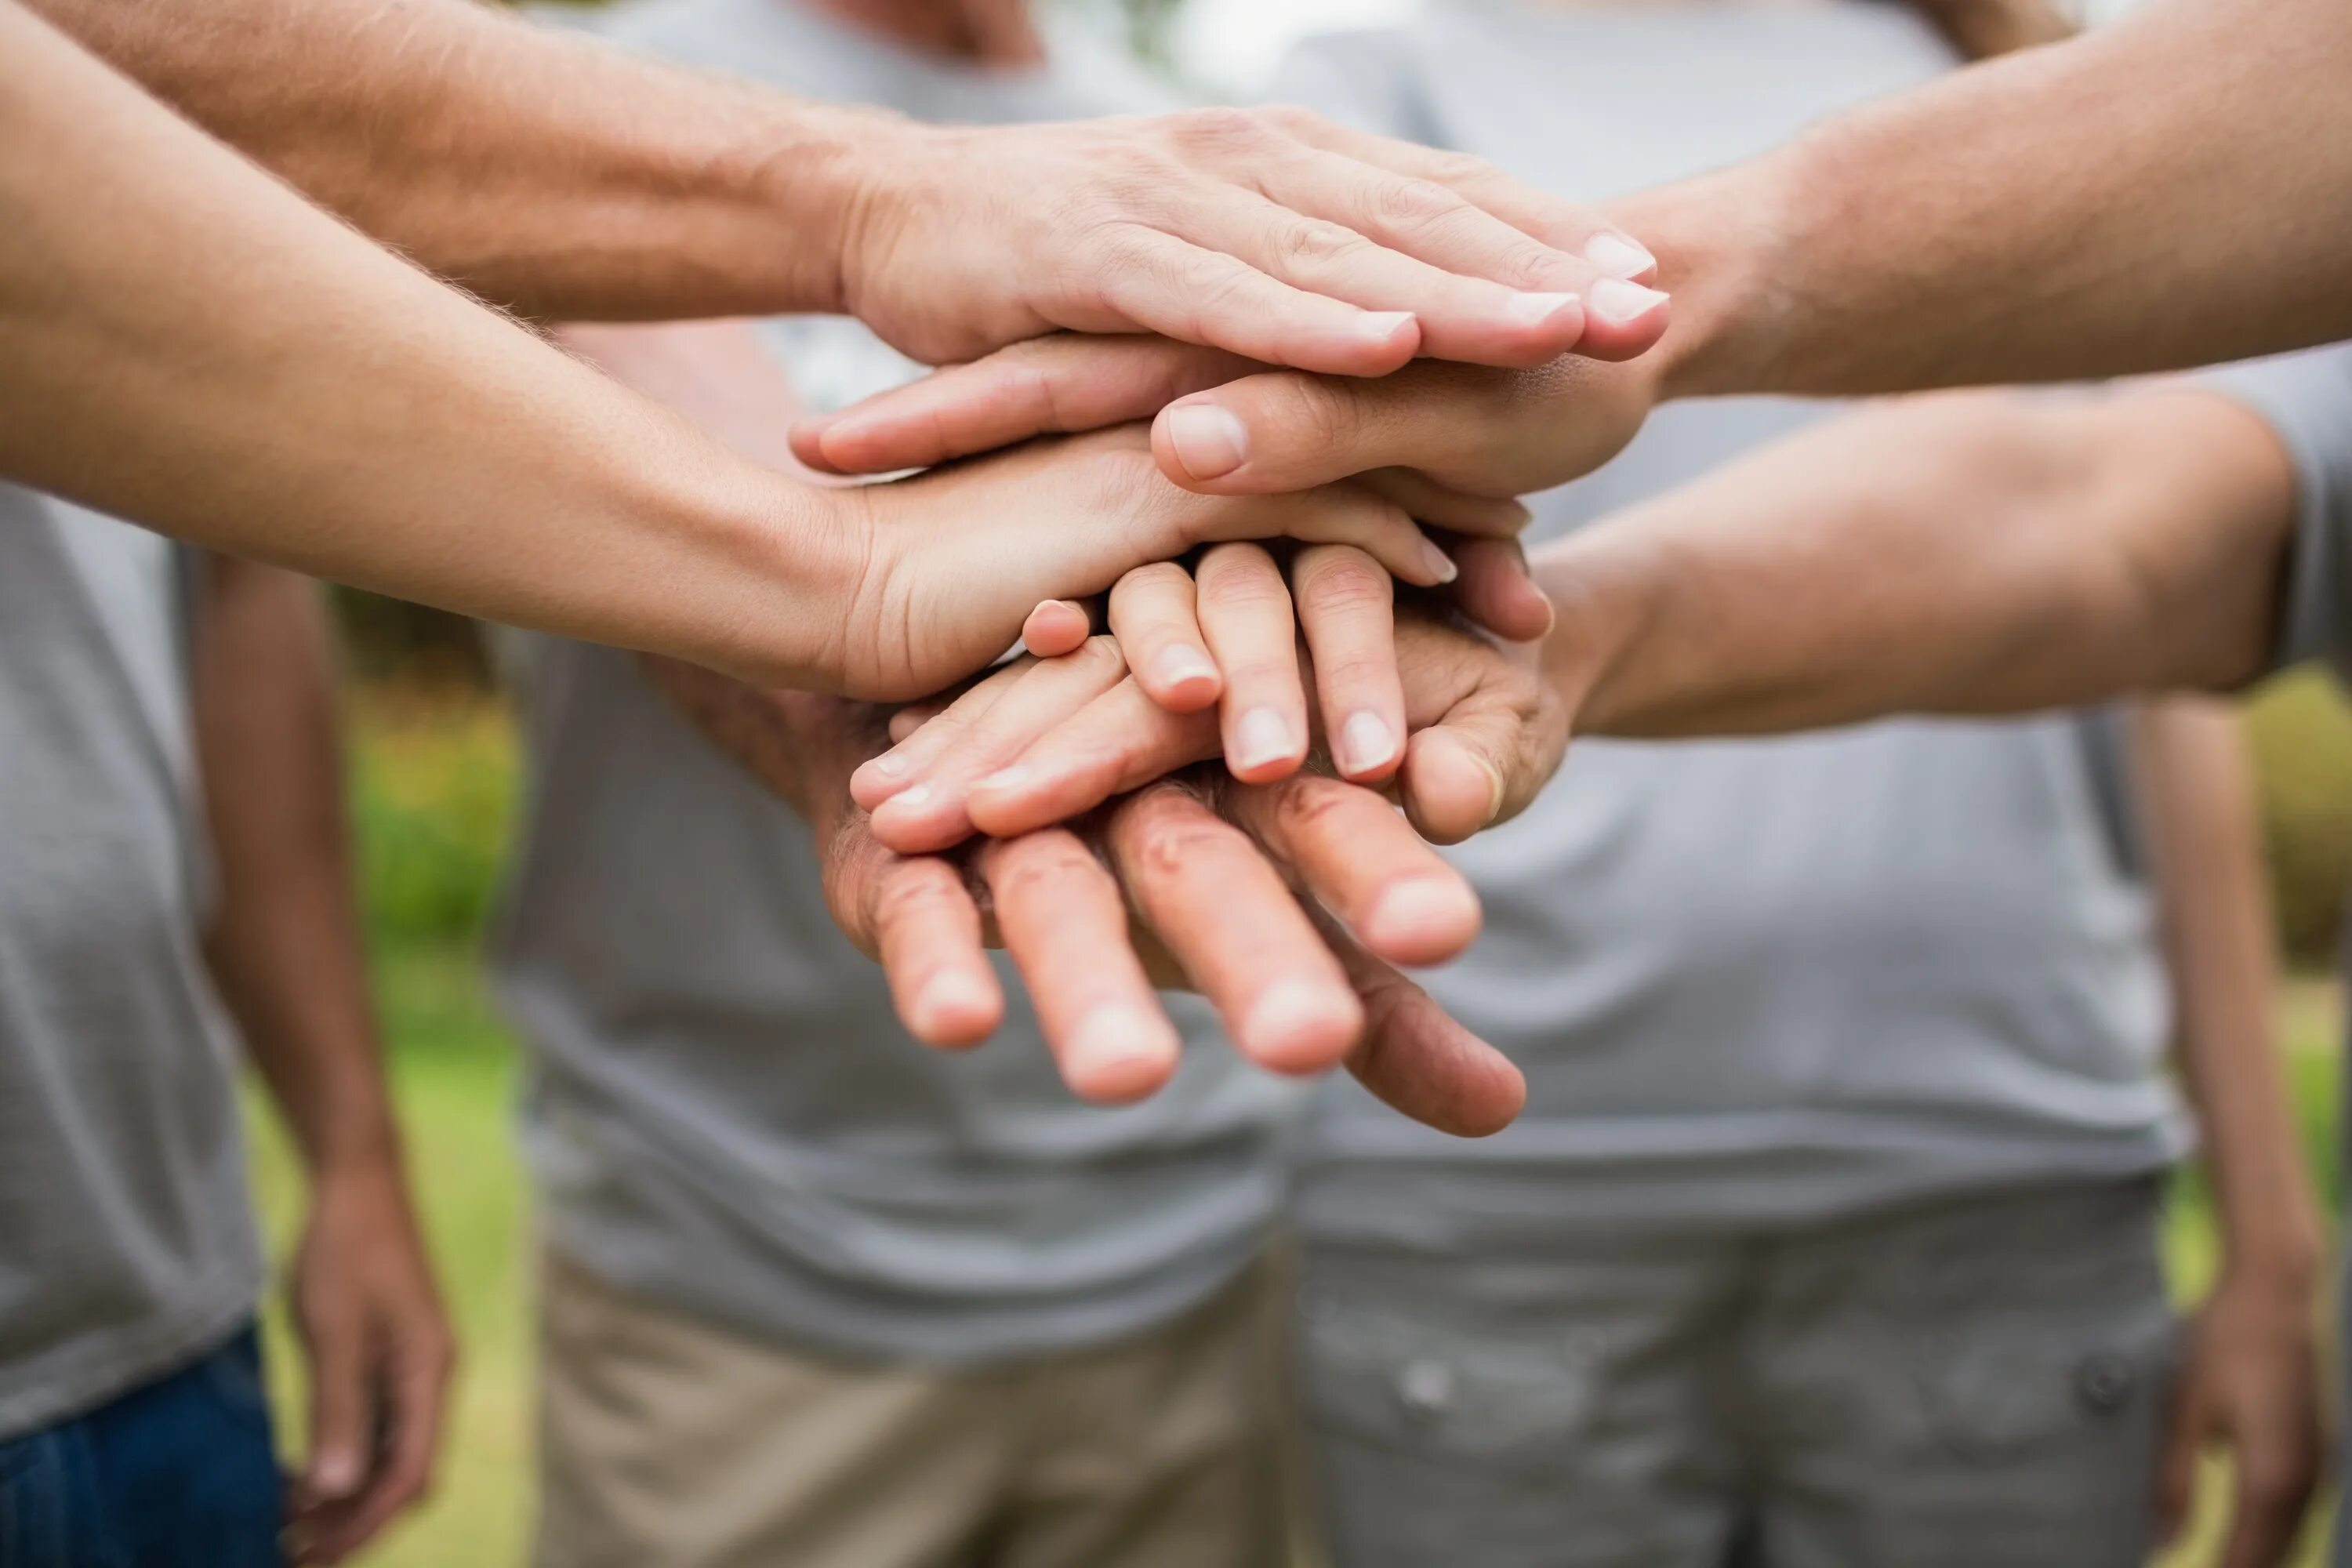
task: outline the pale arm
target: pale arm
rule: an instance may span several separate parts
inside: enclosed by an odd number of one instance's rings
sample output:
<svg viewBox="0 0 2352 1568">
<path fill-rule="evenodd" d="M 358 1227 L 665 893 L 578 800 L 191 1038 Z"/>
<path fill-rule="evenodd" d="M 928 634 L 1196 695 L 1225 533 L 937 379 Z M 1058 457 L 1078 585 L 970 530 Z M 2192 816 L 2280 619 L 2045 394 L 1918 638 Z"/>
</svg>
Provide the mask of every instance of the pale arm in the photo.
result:
<svg viewBox="0 0 2352 1568">
<path fill-rule="evenodd" d="M 330 636 L 315 584 L 290 573 L 222 557 L 205 562 L 194 624 L 194 727 L 221 891 L 205 949 L 222 994 L 290 1132 L 307 1178 L 308 1213 L 289 1279 L 290 1309 L 309 1362 L 309 1455 L 295 1485 L 295 1529 L 303 1561 L 337 1560 L 419 1497 L 430 1480 L 454 1352 L 410 1200 L 375 1028 L 356 911 Z"/>
<path fill-rule="evenodd" d="M 0 3 L 0 473 L 214 548 L 473 614 L 819 685 L 858 557 L 848 528 L 818 493 L 777 479 L 367 241 L 183 121 L 21 8 Z"/>
<path fill-rule="evenodd" d="M 2226 398 L 2201 391 L 2158 387 L 2063 403 L 2020 394 L 1962 394 L 1867 410 L 1772 447 L 1541 551 L 1533 564 L 1560 618 L 1544 653 L 1549 676 L 1580 709 L 1580 731 L 1647 735 L 1775 731 L 1853 721 L 1900 711 L 2000 712 L 2079 704 L 2130 692 L 2233 686 L 2261 671 L 2271 647 L 2295 497 L 2289 459 L 2267 425 Z"/>
<path fill-rule="evenodd" d="M 2119 21 L 2071 40 L 1985 63 L 1832 121 L 1765 159 L 1624 203 L 1612 214 L 1652 242 L 1677 305 L 1667 395 L 1782 390 L 1830 394 L 2105 375 L 2211 363 L 2352 336 L 2352 290 L 2344 287 L 2342 254 L 2352 214 L 2352 14 L 2337 0 L 2154 0 Z"/>
<path fill-rule="evenodd" d="M 921 125 L 873 110 L 823 106 L 721 77 L 674 68 L 459 0 L 35 0 L 41 10 L 158 95 L 364 228 L 496 300 L 557 319 L 647 319 L 799 310 L 848 310 L 917 358 L 959 360 L 1047 330 L 1153 331 L 1328 372 L 1377 374 L 1420 352 L 1497 364 L 1528 364 L 1571 348 L 1617 358 L 1654 343 L 1664 321 L 1588 318 L 1582 297 L 1614 264 L 1584 252 L 1607 228 L 1591 211 L 1542 195 L 1485 166 L 1347 132 L 1305 114 L 1268 110 L 995 128 Z"/>
</svg>

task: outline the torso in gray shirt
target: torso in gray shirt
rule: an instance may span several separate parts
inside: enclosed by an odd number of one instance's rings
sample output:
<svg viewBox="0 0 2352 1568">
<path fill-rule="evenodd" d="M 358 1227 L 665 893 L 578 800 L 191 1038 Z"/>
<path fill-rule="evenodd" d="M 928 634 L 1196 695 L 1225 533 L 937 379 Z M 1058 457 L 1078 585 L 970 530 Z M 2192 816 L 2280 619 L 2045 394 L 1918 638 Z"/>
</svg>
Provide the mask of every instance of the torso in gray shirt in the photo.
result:
<svg viewBox="0 0 2352 1568">
<path fill-rule="evenodd" d="M 237 1131 L 233 1045 L 201 963 L 198 939 L 208 868 L 194 799 L 182 649 L 182 607 L 170 545 L 154 534 L 11 487 L 0 486 L 0 1440 L 83 1411 L 208 1349 L 254 1310 L 261 1274 Z"/>
<path fill-rule="evenodd" d="M 532 797 L 498 957 L 505 1000 L 535 1049 L 526 1131 L 553 1240 L 585 1265 L 634 1294 L 787 1340 L 863 1355 L 945 1363 L 1049 1352 L 1163 1322 L 1231 1278 L 1257 1248 L 1282 1194 L 1279 1136 L 1302 1109 L 1303 1091 L 1242 1066 L 1195 998 L 1171 998 L 1190 1046 L 1176 1083 L 1145 1103 L 1112 1110 L 1084 1106 L 1060 1083 L 1013 971 L 1001 965 L 1012 1007 L 1004 1028 L 975 1054 L 946 1055 L 917 1045 L 897 1025 L 879 971 L 843 939 L 827 913 L 808 827 L 675 712 L 627 656 L 576 644 L 538 642 L 524 683 Z M 801 91 L 973 121 L 1053 118 L 1151 106 L 1150 89 L 1107 58 L 1034 71 L 982 73 L 913 58 L 775 0 L 662 0 L 613 12 L 603 27 L 623 41 L 700 65 L 723 65 Z M 852 322 L 800 319 L 771 327 L 803 395 L 823 407 L 887 384 L 909 368 Z"/>
<path fill-rule="evenodd" d="M 1995 1187 L 2137 1175 L 2176 1158 L 2185 1133 L 2159 1067 L 2168 1005 L 2118 781 L 2117 739 L 2104 718 L 2060 716 L 2012 723 L 1895 723 L 1782 742 L 1660 745 L 1586 742 L 1527 815 L 1451 852 L 1486 900 L 1487 931 L 1468 956 L 1426 981 L 1442 1003 L 1527 1068 L 1531 1101 L 1515 1127 L 1475 1143 L 1445 1139 L 1393 1117 L 1349 1084 L 1334 1086 L 1319 1118 L 1300 1202 L 1304 1223 L 1323 1237 L 1404 1247 L 1522 1246 L 1546 1237 L 1794 1226 Z M 1929 78 L 1952 63 L 1942 39 L 1901 5 L 1623 7 L 1456 5 L 1402 31 L 1337 37 L 1302 49 L 1279 92 L 1339 117 L 1484 156 L 1565 195 L 1598 200 L 1756 154 L 1825 114 Z M 1742 398 L 1667 406 L 1616 462 L 1536 501 L 1538 536 L 1578 527 L 1822 416 L 1821 405 Z"/>
</svg>

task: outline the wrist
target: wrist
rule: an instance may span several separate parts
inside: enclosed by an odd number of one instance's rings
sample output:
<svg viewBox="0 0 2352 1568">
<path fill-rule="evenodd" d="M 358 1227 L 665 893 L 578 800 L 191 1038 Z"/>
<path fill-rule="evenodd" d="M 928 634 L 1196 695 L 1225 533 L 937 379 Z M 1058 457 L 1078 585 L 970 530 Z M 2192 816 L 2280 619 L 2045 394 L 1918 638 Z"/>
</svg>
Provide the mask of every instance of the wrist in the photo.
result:
<svg viewBox="0 0 2352 1568">
<path fill-rule="evenodd" d="M 734 605 L 703 607 L 685 632 L 681 657 L 759 687 L 819 692 L 839 689 L 846 674 L 851 615 L 870 561 L 873 533 L 870 509 L 856 489 L 804 484 L 745 463 L 732 483 L 688 503 L 689 524 L 710 539 Z"/>
<path fill-rule="evenodd" d="M 877 242 L 877 232 L 898 205 L 891 199 L 896 179 L 910 161 L 907 145 L 927 129 L 885 109 L 791 101 L 772 117 L 766 132 L 746 153 L 751 158 L 750 195 L 774 220 L 775 253 L 786 265 L 780 282 L 785 298 L 777 310 L 855 315 L 859 279 L 869 271 L 865 258 Z"/>
<path fill-rule="evenodd" d="M 1751 163 L 1628 198 L 1608 208 L 1610 219 L 1640 239 L 1659 259 L 1658 283 L 1673 299 L 1671 323 L 1663 342 L 1643 358 L 1656 361 L 1660 399 L 1760 393 L 1780 390 L 1795 309 L 1785 285 L 1792 257 L 1801 253 L 1796 237 L 1804 150 L 1801 143 Z"/>
<path fill-rule="evenodd" d="M 2324 1227 L 2314 1205 L 2303 1205 L 2265 1211 L 2258 1222 L 2230 1223 L 2226 1218 L 2223 1225 L 2221 1275 L 2223 1279 L 2304 1297 L 2316 1290 L 2323 1277 L 2326 1249 Z"/>
<path fill-rule="evenodd" d="M 1531 572 L 1553 608 L 1554 622 L 1540 648 L 1541 677 L 1570 713 L 1574 732 L 1603 734 L 1626 724 L 1633 701 L 1626 678 L 1645 629 L 1656 617 L 1664 581 L 1656 550 L 1639 531 L 1618 528 L 1570 536 L 1537 552 L 1530 560 Z"/>
</svg>

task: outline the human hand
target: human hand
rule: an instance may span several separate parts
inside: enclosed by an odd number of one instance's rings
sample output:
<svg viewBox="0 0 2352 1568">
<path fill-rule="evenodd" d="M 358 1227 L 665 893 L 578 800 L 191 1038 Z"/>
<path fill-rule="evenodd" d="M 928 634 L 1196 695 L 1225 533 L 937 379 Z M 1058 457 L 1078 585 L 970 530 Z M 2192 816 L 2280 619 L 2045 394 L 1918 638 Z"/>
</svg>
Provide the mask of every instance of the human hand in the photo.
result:
<svg viewBox="0 0 2352 1568">
<path fill-rule="evenodd" d="M 314 1174 L 308 1219 L 293 1261 L 289 1289 L 292 1319 L 308 1363 L 310 1406 L 310 1457 L 290 1487 L 290 1520 L 299 1563 L 335 1563 L 373 1538 L 393 1518 L 424 1496 L 430 1483 L 455 1358 L 454 1342 L 397 1163 L 379 1159 Z"/>
<path fill-rule="evenodd" d="M 2317 1477 L 2324 1445 L 2318 1403 L 2315 1294 L 2307 1269 L 2264 1270 L 2228 1268 L 2195 1317 L 2174 1401 L 2159 1475 L 2158 1538 L 2168 1543 L 2186 1523 L 2195 1499 L 2200 1459 L 2210 1447 L 2226 1445 L 2231 1456 L 2232 1489 L 2230 1525 L 2218 1568 L 2273 1568 L 2286 1561 L 2294 1546 Z"/>
<path fill-rule="evenodd" d="M 1223 741 L 1214 714 L 1170 711 L 1128 672 L 1115 638 L 1097 638 L 1075 656 L 1019 663 L 992 675 L 940 712 L 900 726 L 898 745 L 859 769 L 851 784 L 881 842 L 904 850 L 929 850 L 953 844 L 975 830 L 1001 836 L 1024 832 L 1072 816 L 1171 771 L 1221 754 Z M 1400 680 L 1405 747 L 1394 788 L 1413 826 L 1436 842 L 1454 842 L 1518 812 L 1557 769 L 1568 739 L 1575 700 L 1531 646 L 1497 643 L 1426 606 L 1413 606 L 1396 623 L 1394 676 Z"/>
<path fill-rule="evenodd" d="M 1394 581 L 1371 558 L 1349 545 L 1270 550 L 1252 542 L 1212 546 L 1192 563 L 1160 563 L 1127 573 L 1108 595 L 1107 618 L 1114 645 L 1088 656 L 1120 661 L 1151 700 L 1173 713 L 1191 713 L 1218 704 L 1224 757 L 1234 778 L 1262 783 L 1294 771 L 1306 757 L 1311 730 L 1299 656 L 1300 638 L 1310 654 L 1334 771 L 1355 783 L 1379 783 L 1394 772 L 1405 742 L 1392 601 Z M 1447 591 L 1449 604 L 1467 619 L 1513 640 L 1538 640 L 1551 628 L 1552 611 L 1512 538 L 1465 538 L 1447 546 L 1461 574 Z M 1023 627 L 1026 651 L 1048 658 L 1079 649 L 1093 627 L 1084 606 L 1058 601 L 1038 606 Z M 990 721 L 1000 731 L 1041 696 L 1034 691 Z"/>
<path fill-rule="evenodd" d="M 1524 1083 L 1507 1060 L 1458 1026 L 1390 963 L 1437 962 L 1460 951 L 1477 931 L 1477 906 L 1465 883 L 1410 833 L 1378 796 L 1332 779 L 1299 777 L 1275 786 L 1237 786 L 1212 776 L 1154 784 L 1080 825 L 968 846 L 954 856 L 900 856 L 879 842 L 846 789 L 851 770 L 884 744 L 880 710 L 795 692 L 736 689 L 730 703 L 756 700 L 772 744 L 742 745 L 748 713 L 722 719 L 689 694 L 699 719 L 809 819 L 820 847 L 828 904 L 852 942 L 883 963 L 898 1013 L 914 1037 L 941 1048 L 975 1045 L 1002 1021 L 1003 997 L 982 944 L 1001 940 L 1020 970 L 1065 1080 L 1084 1099 L 1115 1102 L 1150 1094 L 1173 1072 L 1181 1042 L 1152 993 L 1153 984 L 1196 987 L 1216 1005 L 1239 1051 L 1270 1071 L 1305 1075 L 1342 1064 L 1398 1110 L 1457 1135 L 1482 1135 L 1507 1123 L 1523 1100 Z M 662 666 L 665 680 L 708 684 L 720 679 L 680 666 Z"/>
<path fill-rule="evenodd" d="M 1152 417 L 1152 447 L 1162 472 L 1177 484 L 1209 494 L 1272 493 L 1360 475 L 1419 514 L 1445 521 L 1424 503 L 1450 496 L 1507 498 L 1550 488 L 1596 468 L 1630 441 L 1661 395 L 1666 367 L 1660 354 L 1614 365 L 1570 355 L 1517 372 L 1425 362 L 1372 380 L 1274 371 L 1228 354 L 1160 340 L 1063 336 L 1026 342 L 794 426 L 791 445 L 802 461 L 820 470 L 854 474 L 922 466 L 1052 433 Z"/>
<path fill-rule="evenodd" d="M 1202 497 L 1170 484 L 1155 468 L 1139 426 L 1047 443 L 898 482 L 831 492 L 846 510 L 858 564 L 824 662 L 851 696 L 881 700 L 922 698 L 962 679 L 1003 653 L 1039 603 L 1104 592 L 1131 568 L 1176 558 L 1197 545 L 1226 540 L 1277 538 L 1357 545 L 1399 578 L 1424 586 L 1452 580 L 1457 568 L 1402 509 L 1361 486 L 1341 485 L 1279 496 Z M 1515 503 L 1473 500 L 1447 511 L 1448 526 L 1514 533 L 1527 516 Z"/>
<path fill-rule="evenodd" d="M 910 356 L 933 363 L 966 359 L 1057 329 L 1100 333 L 1148 332 L 1233 351 L 1261 362 L 1349 375 L 1381 375 L 1420 354 L 1498 365 L 1532 365 L 1570 350 L 1617 358 L 1654 343 L 1664 319 L 1626 324 L 1586 306 L 1603 279 L 1651 275 L 1649 253 L 1588 209 L 1547 195 L 1477 160 L 1345 129 L 1301 109 L 1218 109 L 1161 116 L 993 128 L 932 126 L 874 117 L 841 150 L 854 170 L 839 241 L 839 305 Z"/>
</svg>

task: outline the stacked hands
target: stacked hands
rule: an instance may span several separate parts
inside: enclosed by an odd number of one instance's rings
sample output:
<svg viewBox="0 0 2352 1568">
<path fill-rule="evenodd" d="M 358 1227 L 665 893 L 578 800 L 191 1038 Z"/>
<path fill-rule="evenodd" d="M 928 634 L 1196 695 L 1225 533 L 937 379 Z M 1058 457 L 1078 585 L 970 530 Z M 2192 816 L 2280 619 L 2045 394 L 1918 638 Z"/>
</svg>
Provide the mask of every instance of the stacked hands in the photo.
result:
<svg viewBox="0 0 2352 1568">
<path fill-rule="evenodd" d="M 1309 1076 L 1343 1065 L 1398 1110 L 1457 1134 L 1486 1134 L 1509 1122 L 1525 1096 L 1517 1069 L 1448 1016 L 1397 968 L 1454 958 L 1479 931 L 1477 898 L 1428 841 L 1454 842 L 1519 810 L 1558 765 L 1580 677 L 1541 658 L 1555 616 L 1515 538 L 1529 516 L 1514 498 L 1581 475 L 1625 444 L 1659 393 L 1666 296 L 1644 284 L 1655 264 L 1635 242 L 1575 215 L 1553 223 L 1590 233 L 1571 353 L 1485 338 L 1453 321 L 1438 344 L 1492 366 L 1420 359 L 1364 377 L 1280 368 L 1170 337 L 1055 335 L 1024 342 L 793 429 L 793 457 L 831 475 L 932 471 L 845 491 L 866 550 L 837 663 L 856 697 L 916 700 L 902 708 L 740 687 L 728 697 L 686 666 L 656 666 L 688 710 L 796 805 L 818 830 L 836 919 L 886 968 L 899 1016 L 917 1038 L 945 1048 L 977 1044 L 1001 1021 L 1004 1002 L 982 946 L 1001 941 L 1021 971 L 1066 1082 L 1086 1099 L 1119 1102 L 1152 1093 L 1176 1068 L 1181 1040 L 1152 989 L 1190 986 L 1214 1002 L 1238 1050 L 1273 1072 Z M 942 693 L 941 676 L 986 669 L 1019 628 L 1024 656 Z M 750 740 L 781 721 L 790 746 Z"/>
</svg>

